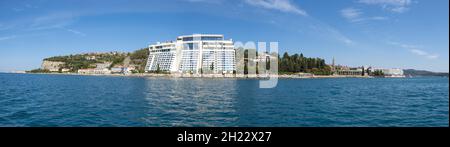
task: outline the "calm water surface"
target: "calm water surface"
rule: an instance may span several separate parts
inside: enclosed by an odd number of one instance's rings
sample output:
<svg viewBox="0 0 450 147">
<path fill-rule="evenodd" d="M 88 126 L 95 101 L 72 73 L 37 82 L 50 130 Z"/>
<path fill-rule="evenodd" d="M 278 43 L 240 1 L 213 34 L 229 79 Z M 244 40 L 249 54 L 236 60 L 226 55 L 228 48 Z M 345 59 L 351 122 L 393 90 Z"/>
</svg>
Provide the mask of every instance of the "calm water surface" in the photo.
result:
<svg viewBox="0 0 450 147">
<path fill-rule="evenodd" d="M 307 126 L 449 126 L 449 78 L 434 77 L 430 78 L 376 79 L 359 79 L 355 78 L 339 79 L 289 79 L 279 80 L 278 87 L 271 89 L 258 89 L 259 80 L 215 79 L 200 79 L 116 77 L 77 76 L 59 75 L 4 74 L 0 74 L 0 126 L 294 126 L 298 127 Z"/>
</svg>

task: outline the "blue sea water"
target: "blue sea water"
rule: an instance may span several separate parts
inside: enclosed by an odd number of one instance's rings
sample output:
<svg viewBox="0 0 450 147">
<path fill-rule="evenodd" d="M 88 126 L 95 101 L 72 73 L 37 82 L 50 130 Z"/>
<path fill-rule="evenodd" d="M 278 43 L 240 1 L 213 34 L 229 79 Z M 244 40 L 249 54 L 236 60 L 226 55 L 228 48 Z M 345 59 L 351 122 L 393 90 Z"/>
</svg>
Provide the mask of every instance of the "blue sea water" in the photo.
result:
<svg viewBox="0 0 450 147">
<path fill-rule="evenodd" d="M 259 126 L 263 127 L 284 126 L 304 127 L 319 126 L 367 126 L 371 127 L 382 126 L 410 126 L 415 127 L 438 126 L 449 126 L 449 79 L 440 77 L 414 78 L 380 78 L 366 79 L 352 78 L 330 79 L 279 79 L 277 88 L 269 89 L 258 89 L 259 81 L 247 79 L 205 79 L 171 78 L 114 77 L 57 75 L 9 74 L 0 74 L 0 126 L 177 126 Z"/>
</svg>

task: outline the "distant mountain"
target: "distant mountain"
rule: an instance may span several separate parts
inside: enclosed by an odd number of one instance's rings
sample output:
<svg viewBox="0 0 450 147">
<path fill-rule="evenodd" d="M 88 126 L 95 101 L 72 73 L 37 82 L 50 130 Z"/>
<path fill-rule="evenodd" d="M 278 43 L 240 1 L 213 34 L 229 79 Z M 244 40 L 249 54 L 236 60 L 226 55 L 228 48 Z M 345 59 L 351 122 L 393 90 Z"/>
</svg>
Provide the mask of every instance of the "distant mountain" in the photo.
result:
<svg viewBox="0 0 450 147">
<path fill-rule="evenodd" d="M 441 76 L 448 77 L 449 75 L 449 73 L 434 72 L 423 70 L 407 69 L 404 70 L 404 75 L 409 76 Z"/>
</svg>

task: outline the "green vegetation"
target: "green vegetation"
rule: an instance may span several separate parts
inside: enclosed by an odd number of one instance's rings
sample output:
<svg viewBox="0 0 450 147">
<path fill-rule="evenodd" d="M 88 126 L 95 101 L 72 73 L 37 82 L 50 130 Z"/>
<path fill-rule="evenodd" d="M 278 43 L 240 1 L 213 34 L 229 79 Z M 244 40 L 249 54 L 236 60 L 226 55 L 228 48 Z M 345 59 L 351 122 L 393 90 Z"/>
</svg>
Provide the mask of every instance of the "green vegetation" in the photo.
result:
<svg viewBox="0 0 450 147">
<path fill-rule="evenodd" d="M 139 73 L 143 73 L 145 72 L 145 68 L 147 61 L 149 53 L 149 52 L 148 48 L 144 48 L 137 50 L 130 54 L 131 64 L 137 65 L 138 66 L 137 70 Z"/>
<path fill-rule="evenodd" d="M 96 67 L 95 63 L 112 63 L 111 67 L 118 64 L 121 64 L 127 55 L 123 53 L 112 52 L 110 53 L 103 53 L 93 54 L 95 53 L 89 54 L 81 54 L 65 56 L 60 56 L 52 57 L 44 59 L 45 61 L 64 62 L 65 64 L 62 68 L 70 69 L 70 72 L 75 72 L 79 70 L 80 69 L 95 68 Z"/>
<path fill-rule="evenodd" d="M 131 53 L 120 53 L 116 52 L 104 53 L 98 53 L 80 54 L 64 56 L 57 56 L 44 59 L 45 61 L 62 62 L 66 63 L 60 68 L 70 69 L 70 72 L 76 72 L 80 69 L 95 68 L 97 63 L 111 63 L 110 68 L 117 66 L 123 66 L 126 58 L 129 57 L 130 61 L 127 65 L 130 64 L 136 67 L 136 71 L 133 71 L 133 73 L 143 73 L 145 69 L 146 61 L 147 63 L 148 53 L 149 53 L 148 48 L 142 48 Z M 45 71 L 34 70 L 32 71 L 39 72 L 43 72 Z"/>
<path fill-rule="evenodd" d="M 27 71 L 27 73 L 52 73 L 48 70 L 42 69 L 33 69 L 35 70 Z"/>
<path fill-rule="evenodd" d="M 147 48 L 142 48 L 131 53 L 121 53 L 117 52 L 101 53 L 97 53 L 79 54 L 64 56 L 57 56 L 44 59 L 44 61 L 62 62 L 66 63 L 60 69 L 69 69 L 69 72 L 76 72 L 80 69 L 96 68 L 96 63 L 111 63 L 110 68 L 117 66 L 133 66 L 137 69 L 131 73 L 144 73 L 147 60 L 149 52 Z M 36 69 L 28 72 L 39 73 L 49 73 L 50 71 L 40 69 Z M 131 60 L 124 61 L 129 58 Z"/>
<path fill-rule="evenodd" d="M 274 53 L 270 53 L 269 56 L 278 57 L 278 74 L 286 74 L 307 73 L 311 73 L 317 75 L 332 75 L 332 70 L 331 66 L 327 65 L 324 59 L 318 58 L 312 58 L 306 57 L 302 54 L 297 54 L 289 55 L 286 51 L 281 58 L 279 54 Z M 267 61 L 264 68 L 263 64 L 259 63 L 258 60 L 253 59 L 249 59 L 248 52 L 256 52 L 256 57 L 260 54 L 254 49 L 246 49 L 238 48 L 236 56 L 237 69 L 244 69 L 244 74 L 248 74 L 250 70 L 251 71 L 256 71 L 256 74 L 260 74 L 259 73 L 258 69 L 270 69 L 270 61 Z M 244 52 L 245 53 L 242 55 L 238 53 Z"/>
<path fill-rule="evenodd" d="M 325 60 L 320 58 L 308 58 L 303 56 L 305 55 L 301 54 L 295 54 L 290 56 L 287 52 L 285 52 L 282 57 L 278 57 L 279 67 L 279 72 L 282 73 L 300 73 L 298 72 L 311 73 L 317 75 L 330 75 L 332 74 L 330 66 L 326 65 Z"/>
<path fill-rule="evenodd" d="M 383 71 L 379 70 L 376 70 L 372 72 L 372 75 L 375 76 L 384 76 L 384 75 Z"/>
</svg>

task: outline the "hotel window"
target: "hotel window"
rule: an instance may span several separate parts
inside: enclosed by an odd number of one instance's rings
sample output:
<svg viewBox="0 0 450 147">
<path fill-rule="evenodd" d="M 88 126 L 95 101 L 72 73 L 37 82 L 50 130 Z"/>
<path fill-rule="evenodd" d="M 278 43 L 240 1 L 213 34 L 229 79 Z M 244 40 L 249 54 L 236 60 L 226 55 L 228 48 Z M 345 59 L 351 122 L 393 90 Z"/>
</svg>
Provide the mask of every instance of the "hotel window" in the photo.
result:
<svg viewBox="0 0 450 147">
<path fill-rule="evenodd" d="M 184 40 L 182 41 L 193 41 L 193 37 L 186 37 L 182 39 Z"/>
<path fill-rule="evenodd" d="M 184 45 L 183 43 L 184 49 L 185 50 L 197 50 L 199 47 L 198 43 L 185 43 Z"/>
<path fill-rule="evenodd" d="M 221 37 L 201 37 L 201 40 L 213 40 L 211 41 L 223 40 L 223 38 Z"/>
</svg>

